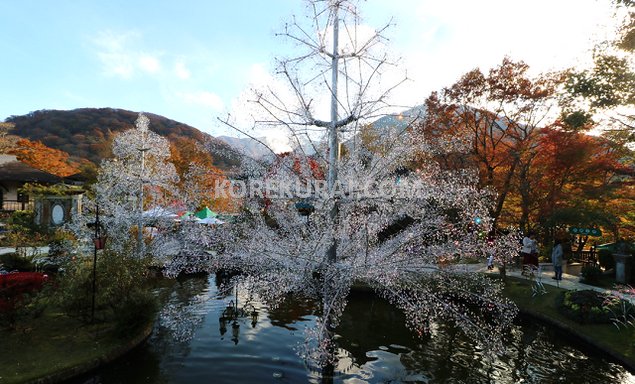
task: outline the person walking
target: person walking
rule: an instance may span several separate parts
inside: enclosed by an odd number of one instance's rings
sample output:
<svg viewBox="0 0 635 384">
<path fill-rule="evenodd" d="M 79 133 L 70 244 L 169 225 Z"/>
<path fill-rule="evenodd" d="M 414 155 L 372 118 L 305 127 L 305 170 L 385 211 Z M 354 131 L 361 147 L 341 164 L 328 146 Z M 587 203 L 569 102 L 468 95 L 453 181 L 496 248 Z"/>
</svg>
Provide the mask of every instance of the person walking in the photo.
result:
<svg viewBox="0 0 635 384">
<path fill-rule="evenodd" d="M 529 231 L 522 241 L 522 247 L 521 249 L 523 276 L 530 267 L 531 269 L 531 265 L 534 265 L 533 256 L 534 252 L 538 253 L 537 252 L 537 245 L 534 232 Z"/>
<path fill-rule="evenodd" d="M 556 238 L 551 257 L 552 261 L 554 267 L 555 275 L 552 279 L 558 280 L 562 280 L 562 272 L 563 254 L 563 250 L 561 240 L 557 239 Z"/>
<path fill-rule="evenodd" d="M 539 264 L 539 260 L 538 251 L 539 251 L 538 247 L 538 243 L 536 239 L 535 240 L 535 235 L 534 233 L 532 237 L 531 235 L 532 245 L 531 244 L 530 262 L 531 266 L 535 269 L 538 269 Z"/>
</svg>

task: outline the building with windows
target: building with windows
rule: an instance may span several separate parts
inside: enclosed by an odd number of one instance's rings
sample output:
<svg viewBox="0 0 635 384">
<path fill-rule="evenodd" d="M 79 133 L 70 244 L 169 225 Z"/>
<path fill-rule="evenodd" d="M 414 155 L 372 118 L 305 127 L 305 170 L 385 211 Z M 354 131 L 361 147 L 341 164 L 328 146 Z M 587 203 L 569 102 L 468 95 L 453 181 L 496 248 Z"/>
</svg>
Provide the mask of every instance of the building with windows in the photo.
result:
<svg viewBox="0 0 635 384">
<path fill-rule="evenodd" d="M 9 213 L 19 210 L 35 211 L 35 224 L 51 227 L 60 225 L 68 221 L 73 214 L 81 211 L 81 200 L 82 194 L 76 190 L 71 193 L 51 195 L 31 196 L 19 191 L 27 183 L 34 183 L 42 185 L 53 185 L 63 183 L 64 179 L 57 176 L 32 167 L 18 160 L 14 155 L 0 154 L 0 212 Z"/>
</svg>

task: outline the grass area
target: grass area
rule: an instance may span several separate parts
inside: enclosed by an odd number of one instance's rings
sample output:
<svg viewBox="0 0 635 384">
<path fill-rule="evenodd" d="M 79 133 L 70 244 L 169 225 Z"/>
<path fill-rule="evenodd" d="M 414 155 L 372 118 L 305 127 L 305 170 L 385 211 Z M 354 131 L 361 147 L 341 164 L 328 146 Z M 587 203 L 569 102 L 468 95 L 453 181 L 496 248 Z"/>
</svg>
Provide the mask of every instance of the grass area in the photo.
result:
<svg viewBox="0 0 635 384">
<path fill-rule="evenodd" d="M 20 322 L 17 330 L 0 329 L 0 384 L 23 383 L 53 375 L 61 375 L 65 378 L 69 378 L 68 372 L 82 373 L 86 370 L 94 368 L 121 355 L 143 340 L 150 330 L 149 325 L 129 336 L 119 336 L 122 330 L 117 330 L 116 322 L 105 322 L 88 325 L 59 311 L 54 305 L 50 305 L 39 317 Z M 163 303 L 175 281 L 170 279 L 155 279 L 150 282 L 153 294 Z"/>
<path fill-rule="evenodd" d="M 533 298 L 531 289 L 532 281 L 508 277 L 504 292 L 508 298 L 515 302 L 521 311 L 558 325 L 559 327 L 576 335 L 586 342 L 602 349 L 629 366 L 631 370 L 635 367 L 635 327 L 621 328 L 619 329 L 612 324 L 579 324 L 569 319 L 560 313 L 557 308 L 557 299 L 566 290 L 551 286 L 546 286 L 548 293 Z"/>
<path fill-rule="evenodd" d="M 6 330 L 0 331 L 3 353 L 0 354 L 0 383 L 20 383 L 55 374 L 59 374 L 66 370 L 73 369 L 89 368 L 108 356 L 116 355 L 121 349 L 125 349 L 130 340 L 123 340 L 112 335 L 113 324 L 84 325 L 78 321 L 56 312 L 46 311 L 42 316 L 29 322 L 28 326 L 12 331 Z"/>
</svg>

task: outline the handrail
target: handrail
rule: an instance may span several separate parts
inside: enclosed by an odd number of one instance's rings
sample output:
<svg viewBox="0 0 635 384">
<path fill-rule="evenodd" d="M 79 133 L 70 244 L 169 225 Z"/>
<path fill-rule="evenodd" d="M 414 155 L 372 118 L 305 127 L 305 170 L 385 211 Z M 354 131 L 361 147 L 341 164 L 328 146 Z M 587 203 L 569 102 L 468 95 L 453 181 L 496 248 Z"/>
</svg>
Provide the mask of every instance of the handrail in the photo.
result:
<svg viewBox="0 0 635 384">
<path fill-rule="evenodd" d="M 0 211 L 9 212 L 20 210 L 34 210 L 34 205 L 33 201 L 12 200 L 4 199 L 0 201 Z"/>
</svg>

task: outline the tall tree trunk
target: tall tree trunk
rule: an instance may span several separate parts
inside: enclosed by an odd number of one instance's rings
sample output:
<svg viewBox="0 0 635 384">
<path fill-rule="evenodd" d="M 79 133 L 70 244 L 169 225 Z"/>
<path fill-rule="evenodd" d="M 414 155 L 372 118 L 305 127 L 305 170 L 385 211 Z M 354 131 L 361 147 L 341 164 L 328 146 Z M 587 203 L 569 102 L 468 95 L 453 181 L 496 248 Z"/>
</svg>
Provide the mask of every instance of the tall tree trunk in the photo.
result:
<svg viewBox="0 0 635 384">
<path fill-rule="evenodd" d="M 507 195 L 511 188 L 511 182 L 515 173 L 515 170 L 519 159 L 515 158 L 511 165 L 509 170 L 506 176 L 503 184 L 499 191 L 499 193 L 495 207 L 491 215 L 495 223 L 497 222 L 500 215 L 502 211 Z"/>
</svg>

